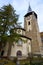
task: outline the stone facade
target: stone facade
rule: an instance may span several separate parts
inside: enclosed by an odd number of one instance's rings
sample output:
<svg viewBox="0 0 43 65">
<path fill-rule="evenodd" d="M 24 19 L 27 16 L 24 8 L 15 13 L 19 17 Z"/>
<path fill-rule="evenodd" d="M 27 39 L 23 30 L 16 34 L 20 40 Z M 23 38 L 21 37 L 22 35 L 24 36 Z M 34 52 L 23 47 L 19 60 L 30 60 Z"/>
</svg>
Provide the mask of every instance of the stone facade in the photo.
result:
<svg viewBox="0 0 43 65">
<path fill-rule="evenodd" d="M 18 43 L 13 42 L 14 46 L 11 47 L 11 50 L 8 49 L 8 46 L 9 46 L 7 42 L 7 45 L 6 44 L 7 48 L 5 47 L 6 50 L 5 50 L 4 56 L 8 56 L 8 54 L 9 54 L 9 57 L 16 57 L 19 56 L 19 57 L 24 57 L 24 58 L 28 56 L 28 53 L 31 53 L 31 38 L 28 37 L 27 36 L 25 36 L 25 29 L 20 28 L 20 29 L 17 29 L 21 31 L 18 33 L 18 31 L 17 32 L 18 34 L 21 34 L 21 37 L 24 41 L 21 40 L 18 40 Z M 9 52 L 8 51 L 9 50 Z M 10 47 L 9 47 L 10 48 Z M 10 53 L 9 53 L 10 52 Z"/>
<path fill-rule="evenodd" d="M 32 40 L 32 45 L 31 43 L 32 47 L 32 53 L 40 53 L 41 51 L 41 47 L 42 45 L 40 36 L 39 31 L 37 20 L 37 19 L 34 12 L 29 12 L 27 16 L 27 13 L 24 18 L 24 27 L 26 31 L 26 36 L 30 37 Z M 30 21 L 30 25 L 29 23 Z"/>
</svg>

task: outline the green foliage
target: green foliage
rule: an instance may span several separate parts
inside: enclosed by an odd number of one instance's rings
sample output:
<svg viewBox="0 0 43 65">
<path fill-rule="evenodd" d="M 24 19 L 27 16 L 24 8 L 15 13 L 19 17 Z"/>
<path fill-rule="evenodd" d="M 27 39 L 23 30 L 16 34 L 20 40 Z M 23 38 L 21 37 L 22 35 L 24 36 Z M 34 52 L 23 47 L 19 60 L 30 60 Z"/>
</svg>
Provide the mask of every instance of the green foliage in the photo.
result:
<svg viewBox="0 0 43 65">
<path fill-rule="evenodd" d="M 20 27 L 20 23 L 19 25 L 17 21 L 18 21 L 18 14 L 17 16 L 16 12 L 13 7 L 9 4 L 10 5 L 3 6 L 0 10 L 0 44 L 3 44 L 5 47 L 6 43 L 6 42 L 11 43 L 15 42 L 13 41 L 17 42 L 20 37 L 19 33 L 18 35 L 17 32 L 17 27 Z"/>
</svg>

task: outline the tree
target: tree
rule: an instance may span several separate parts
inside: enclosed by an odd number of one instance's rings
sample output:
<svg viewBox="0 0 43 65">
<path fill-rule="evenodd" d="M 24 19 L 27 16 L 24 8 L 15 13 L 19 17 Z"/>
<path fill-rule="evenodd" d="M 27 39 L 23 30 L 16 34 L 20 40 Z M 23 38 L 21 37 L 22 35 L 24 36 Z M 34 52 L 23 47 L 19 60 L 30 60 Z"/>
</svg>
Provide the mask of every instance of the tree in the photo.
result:
<svg viewBox="0 0 43 65">
<path fill-rule="evenodd" d="M 14 41 L 17 42 L 20 37 L 19 33 L 18 35 L 17 32 L 17 27 L 20 27 L 20 24 L 16 21 L 18 21 L 18 14 L 17 16 L 16 12 L 13 7 L 9 4 L 10 5 L 3 6 L 0 10 L 0 49 L 4 46 L 5 46 L 7 42 L 8 42 L 11 46 Z"/>
</svg>

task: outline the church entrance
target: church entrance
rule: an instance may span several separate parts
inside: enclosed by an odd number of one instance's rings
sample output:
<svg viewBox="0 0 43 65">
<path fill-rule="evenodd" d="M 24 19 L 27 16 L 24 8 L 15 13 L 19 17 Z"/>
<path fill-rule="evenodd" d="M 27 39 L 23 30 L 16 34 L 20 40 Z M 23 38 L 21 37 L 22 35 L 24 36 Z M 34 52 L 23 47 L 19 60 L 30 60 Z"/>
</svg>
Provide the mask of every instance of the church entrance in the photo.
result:
<svg viewBox="0 0 43 65">
<path fill-rule="evenodd" d="M 20 51 L 21 50 L 17 51 L 17 57 L 21 57 L 22 56 L 22 52 Z"/>
</svg>

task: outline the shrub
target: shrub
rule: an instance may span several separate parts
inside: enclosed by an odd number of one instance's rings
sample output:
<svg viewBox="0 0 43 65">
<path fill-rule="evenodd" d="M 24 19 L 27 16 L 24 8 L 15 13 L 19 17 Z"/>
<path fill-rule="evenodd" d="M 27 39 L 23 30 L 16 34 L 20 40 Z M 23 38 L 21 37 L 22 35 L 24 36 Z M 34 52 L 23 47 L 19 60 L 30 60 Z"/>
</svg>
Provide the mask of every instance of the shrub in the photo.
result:
<svg viewBox="0 0 43 65">
<path fill-rule="evenodd" d="M 25 63 L 24 65 L 31 65 L 29 63 Z"/>
</svg>

